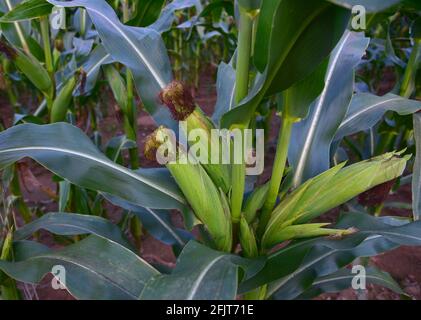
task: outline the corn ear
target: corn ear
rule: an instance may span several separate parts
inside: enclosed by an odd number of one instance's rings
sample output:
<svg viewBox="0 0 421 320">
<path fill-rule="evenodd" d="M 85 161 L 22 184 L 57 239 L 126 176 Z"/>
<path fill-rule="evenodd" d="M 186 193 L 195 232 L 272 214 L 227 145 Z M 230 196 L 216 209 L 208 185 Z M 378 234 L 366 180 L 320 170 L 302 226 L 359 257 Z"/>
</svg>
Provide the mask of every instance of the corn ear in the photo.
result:
<svg viewBox="0 0 421 320">
<path fill-rule="evenodd" d="M 51 110 L 50 119 L 52 123 L 64 121 L 69 107 L 72 101 L 73 97 L 73 92 L 76 86 L 78 76 L 76 75 L 70 78 L 65 84 L 58 94 L 56 98 L 53 103 Z"/>
<path fill-rule="evenodd" d="M 338 229 L 334 229 L 322 228 L 330 224 L 328 223 L 317 223 L 313 224 L 308 224 L 294 225 L 284 228 L 278 232 L 274 233 L 269 236 L 265 236 L 262 240 L 262 245 L 263 249 L 269 249 L 275 245 L 281 243 L 285 241 L 299 239 L 321 236 L 329 236 L 335 238 L 340 238 L 352 234 L 356 232 L 356 230 L 352 228 L 345 230 Z"/>
<path fill-rule="evenodd" d="M 17 49 L 13 48 L 4 42 L 0 42 L 0 51 L 4 53 L 8 58 L 14 62 L 16 66 L 33 84 L 37 88 L 45 94 L 49 94 L 52 87 L 52 82 L 50 77 L 47 71 L 38 60 L 34 57 L 26 54 Z"/>
<path fill-rule="evenodd" d="M 188 139 L 190 133 L 194 130 L 199 129 L 204 130 L 205 136 L 201 135 L 199 141 L 190 142 L 191 146 L 193 143 L 198 149 L 207 151 L 207 161 L 201 163 L 203 167 L 207 172 L 217 186 L 221 188 L 227 194 L 231 185 L 230 165 L 221 163 L 223 158 L 219 157 L 219 163 L 212 164 L 211 152 L 218 149 L 221 156 L 221 144 L 217 141 L 212 141 L 211 130 L 216 128 L 211 120 L 206 116 L 200 108 L 196 106 L 190 93 L 181 82 L 175 81 L 167 86 L 161 93 L 160 97 L 162 102 L 167 106 L 175 119 L 181 121 L 185 121 L 186 125 L 181 128 Z"/>
<path fill-rule="evenodd" d="M 412 156 L 400 157 L 401 153 L 392 152 L 381 156 L 352 165 L 341 170 L 322 188 L 317 199 L 307 202 L 303 202 L 303 206 L 297 210 L 301 212 L 309 212 L 296 221 L 298 223 L 305 223 L 334 208 L 350 200 L 358 195 L 379 185 L 397 178 L 401 176 L 406 167 L 407 162 Z"/>
<path fill-rule="evenodd" d="M 245 203 L 243 211 L 244 211 L 244 217 L 246 221 L 250 224 L 254 222 L 257 216 L 257 212 L 262 208 L 266 199 L 267 193 L 269 189 L 269 184 L 267 183 L 264 185 L 256 188 L 253 192 L 247 199 Z"/>
<path fill-rule="evenodd" d="M 245 217 L 243 215 L 240 221 L 240 230 L 239 237 L 244 256 L 247 258 L 254 258 L 258 256 L 258 251 L 256 239 L 254 235 L 253 229 L 250 227 Z"/>
<path fill-rule="evenodd" d="M 378 185 L 397 178 L 402 174 L 408 160 L 411 156 L 400 157 L 401 153 L 390 153 L 343 168 L 343 163 L 308 181 L 290 194 L 276 207 L 266 228 L 262 240 L 266 244 L 273 243 L 274 239 L 283 238 L 278 235 L 285 229 L 295 225 L 301 225 L 342 204 L 350 200 L 356 196 Z"/>
<path fill-rule="evenodd" d="M 230 219 L 229 207 L 227 209 L 227 204 L 224 204 L 219 191 L 207 173 L 200 164 L 192 164 L 187 161 L 187 155 L 185 151 L 180 148 L 176 151 L 176 146 L 168 142 L 168 135 L 165 128 L 161 127 L 154 132 L 147 140 L 145 148 L 145 153 L 149 159 L 157 152 L 162 153 L 166 152 L 176 160 L 165 164 L 169 170 L 188 201 L 198 219 L 203 223 L 212 237 L 218 250 L 230 252 L 232 244 L 232 227 Z M 166 151 L 161 148 L 165 142 Z"/>
</svg>

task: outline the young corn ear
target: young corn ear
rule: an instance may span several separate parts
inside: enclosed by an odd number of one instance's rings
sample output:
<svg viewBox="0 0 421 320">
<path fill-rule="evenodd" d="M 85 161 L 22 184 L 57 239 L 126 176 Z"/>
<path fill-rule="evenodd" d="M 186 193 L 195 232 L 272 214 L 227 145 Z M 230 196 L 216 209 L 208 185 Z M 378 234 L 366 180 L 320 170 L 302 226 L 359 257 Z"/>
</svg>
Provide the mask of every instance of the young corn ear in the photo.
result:
<svg viewBox="0 0 421 320">
<path fill-rule="evenodd" d="M 212 122 L 194 102 L 193 98 L 190 92 L 181 82 L 173 81 L 161 92 L 160 96 L 161 102 L 168 107 L 174 119 L 181 121 L 185 121 L 186 125 L 181 128 L 188 139 L 191 133 L 195 134 L 194 130 L 199 129 L 198 134 L 198 141 L 190 141 L 190 144 L 194 144 L 198 151 L 207 153 L 202 157 L 206 157 L 205 161 L 200 161 L 202 165 L 217 186 L 221 188 L 227 194 L 231 186 L 229 165 L 222 163 L 221 137 L 218 141 L 212 140 L 211 130 L 216 128 Z M 216 151 L 217 149 L 220 156 L 217 163 L 212 163 L 212 158 L 211 153 Z M 194 157 L 202 158 L 200 154 L 193 154 Z"/>
<path fill-rule="evenodd" d="M 258 249 L 256 240 L 253 229 L 251 228 L 246 219 L 243 215 L 240 221 L 240 230 L 239 237 L 241 246 L 243 251 L 243 255 L 247 258 L 254 258 L 258 256 Z"/>
<path fill-rule="evenodd" d="M 258 210 L 259 210 L 263 207 L 269 188 L 269 184 L 267 183 L 264 185 L 256 188 L 253 192 L 247 199 L 245 203 L 243 211 L 244 211 L 244 217 L 246 221 L 250 224 L 254 222 L 257 216 Z"/>
<path fill-rule="evenodd" d="M 217 188 L 207 173 L 200 164 L 192 164 L 187 161 L 187 153 L 182 149 L 177 147 L 171 139 L 167 129 L 160 127 L 147 139 L 145 147 L 145 155 L 150 159 L 157 157 L 164 157 L 174 160 L 167 163 L 166 165 L 192 208 L 196 216 L 205 226 L 212 238 L 218 250 L 230 252 L 232 248 L 232 227 L 230 217 L 229 206 L 225 204 Z"/>
<path fill-rule="evenodd" d="M 14 279 L 10 278 L 4 273 L 0 270 L 0 281 L 1 287 L 0 285 L 1 298 L 5 300 L 20 300 L 20 295 L 16 285 L 16 281 Z M 7 234 L 2 247 L 0 258 L 0 260 L 11 260 L 12 256 L 13 240 L 13 232 L 11 229 Z"/>
<path fill-rule="evenodd" d="M 65 84 L 60 91 L 54 101 L 51 109 L 50 118 L 51 123 L 60 122 L 65 120 L 68 109 L 72 101 L 73 97 L 73 93 L 75 89 L 78 80 L 81 73 L 78 72 L 70 78 Z"/>
<path fill-rule="evenodd" d="M 48 95 L 52 87 L 52 82 L 50 76 L 46 70 L 38 60 L 34 57 L 26 54 L 17 49 L 13 48 L 3 41 L 0 41 L 0 52 L 4 53 L 8 59 L 12 60 L 18 69 L 31 81 L 34 86 L 44 93 Z"/>
<path fill-rule="evenodd" d="M 340 238 L 354 233 L 358 230 L 351 228 L 344 230 L 338 229 L 334 229 L 322 228 L 330 224 L 328 223 L 313 223 L 315 224 L 310 224 L 292 225 L 284 228 L 278 232 L 271 235 L 271 237 L 265 237 L 263 244 L 263 249 L 269 249 L 277 244 L 281 243 L 285 241 L 314 237 L 321 236 L 329 236 L 335 238 Z"/>
<path fill-rule="evenodd" d="M 304 224 L 326 212 L 350 200 L 360 194 L 378 185 L 397 178 L 403 173 L 410 156 L 400 157 L 401 153 L 388 153 L 388 154 L 355 164 L 345 168 L 343 163 L 308 181 L 290 194 L 276 207 L 266 228 L 263 236 L 262 241 L 266 247 L 273 243 L 273 239 L 283 238 L 279 235 L 286 228 L 292 225 L 299 225 Z"/>
</svg>

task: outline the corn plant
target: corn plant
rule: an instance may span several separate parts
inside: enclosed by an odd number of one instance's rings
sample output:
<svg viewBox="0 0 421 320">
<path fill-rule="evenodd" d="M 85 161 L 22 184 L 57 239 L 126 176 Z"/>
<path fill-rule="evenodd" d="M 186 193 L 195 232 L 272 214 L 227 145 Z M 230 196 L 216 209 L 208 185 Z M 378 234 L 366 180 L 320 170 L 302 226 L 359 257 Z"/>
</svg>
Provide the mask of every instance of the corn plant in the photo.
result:
<svg viewBox="0 0 421 320">
<path fill-rule="evenodd" d="M 364 33 L 350 30 L 352 1 L 327 0 L 239 0 L 235 2 L 237 25 L 237 49 L 229 64 L 220 63 L 217 79 L 218 98 L 212 118 L 206 116 L 185 84 L 174 78 L 170 60 L 161 35 L 172 27 L 176 13 L 198 5 L 198 1 L 175 0 L 157 11 L 152 20 L 127 1 L 122 2 L 123 20 L 118 15 L 121 5 L 117 2 L 78 0 L 27 0 L 1 18 L 0 23 L 15 25 L 27 20 L 39 19 L 42 27 L 54 6 L 89 18 L 92 31 L 97 42 L 86 63 L 102 64 L 106 78 L 123 113 L 125 131 L 135 131 L 133 101 L 135 88 L 146 110 L 159 127 L 147 138 L 144 153 L 148 159 L 171 158 L 162 168 L 138 168 L 132 160 L 130 168 L 106 156 L 82 130 L 64 120 L 78 83 L 75 72 L 86 73 L 85 78 L 91 81 L 89 71 L 77 68 L 60 90 L 55 87 L 48 60 L 38 62 L 18 44 L 10 40 L 2 46 L 2 51 L 42 94 L 52 123 L 43 125 L 31 123 L 18 124 L 0 133 L 0 168 L 7 172 L 19 160 L 29 157 L 71 185 L 87 190 L 138 217 L 152 236 L 173 247 L 178 254 L 176 267 L 169 272 L 144 261 L 119 227 L 103 217 L 72 212 L 49 212 L 19 228 L 16 222 L 5 224 L 0 265 L 2 293 L 5 298 L 18 298 L 15 281 L 37 283 L 59 263 L 66 268 L 66 288 L 75 297 L 81 299 L 249 299 L 286 299 L 311 298 L 320 293 L 344 286 L 344 280 L 351 277 L 346 267 L 357 258 L 373 256 L 403 245 L 421 246 L 421 225 L 417 218 L 375 217 L 349 207 L 332 226 L 320 220 L 323 214 L 348 202 L 362 193 L 400 178 L 412 156 L 405 150 L 395 150 L 355 163 L 331 161 L 340 142 L 346 137 L 371 128 L 381 120 L 386 109 L 412 115 L 421 109 L 421 103 L 406 96 L 354 93 L 355 72 L 370 42 Z M 192 154 L 201 161 L 189 162 L 190 148 L 218 150 L 222 139 L 231 144 L 231 134 L 243 141 L 248 140 L 247 129 L 254 127 L 264 105 L 272 103 L 281 122 L 270 179 L 264 184 L 247 184 L 247 156 L 253 150 L 229 147 L 228 154 L 239 162 L 208 161 L 213 154 Z M 71 244 L 55 251 L 29 238 L 42 229 L 71 240 Z M 412 1 L 361 1 L 368 11 L 376 13 L 397 5 L 412 6 Z M 402 294 L 400 287 L 385 273 L 370 269 L 367 277 Z M 198 128 L 204 133 L 198 143 L 195 139 L 184 141 L 171 139 L 171 128 L 188 136 Z M 414 166 L 415 213 L 419 212 L 419 153 Z M 185 230 L 177 229 L 170 221 L 170 210 L 177 210 L 183 215 Z M 419 143 L 420 125 L 419 116 L 414 114 L 415 134 Z M 226 136 L 213 139 L 212 131 L 225 128 Z M 201 235 L 194 238 L 192 231 L 196 225 Z M 1 221 L 11 216 L 8 209 Z M 54 112 L 64 107 L 66 112 Z M 48 46 L 45 39 L 46 58 Z"/>
</svg>

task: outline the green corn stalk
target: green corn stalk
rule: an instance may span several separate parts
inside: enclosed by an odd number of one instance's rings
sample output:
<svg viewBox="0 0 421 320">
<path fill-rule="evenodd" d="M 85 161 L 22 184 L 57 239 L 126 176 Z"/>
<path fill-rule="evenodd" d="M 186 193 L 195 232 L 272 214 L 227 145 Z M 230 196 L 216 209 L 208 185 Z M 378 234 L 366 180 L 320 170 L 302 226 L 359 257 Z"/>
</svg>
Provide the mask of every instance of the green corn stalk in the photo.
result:
<svg viewBox="0 0 421 320">
<path fill-rule="evenodd" d="M 240 6 L 240 22 L 237 59 L 236 74 L 235 95 L 236 103 L 239 103 L 247 96 L 249 89 L 250 60 L 252 49 L 253 27 L 255 19 L 257 15 L 254 11 L 250 12 Z M 234 222 L 238 223 L 240 219 L 244 194 L 246 173 L 246 166 L 243 155 L 241 154 L 242 164 L 232 164 L 232 187 L 231 202 L 232 218 Z"/>
<path fill-rule="evenodd" d="M 55 94 L 55 84 L 54 65 L 51 48 L 50 39 L 49 22 L 48 17 L 41 17 L 40 20 L 41 33 L 42 37 L 44 50 L 46 69 L 50 77 L 51 84 L 49 92 L 46 95 L 47 107 L 51 110 Z"/>
<path fill-rule="evenodd" d="M 30 51 L 28 43 L 24 34 L 21 26 L 19 22 L 14 22 L 14 25 L 21 44 L 22 48 L 26 54 L 30 54 Z M 11 2 L 10 0 L 6 0 L 4 1 L 9 11 L 12 11 L 13 7 Z"/>
<path fill-rule="evenodd" d="M 189 163 L 187 153 L 181 148 L 176 149 L 176 145 L 169 139 L 170 135 L 165 128 L 159 127 L 152 135 L 148 137 L 145 147 L 145 154 L 147 158 L 153 159 L 157 156 L 167 156 L 174 160 L 167 163 L 166 166 L 169 170 L 182 191 L 197 217 L 206 227 L 209 233 L 213 238 L 216 248 L 221 251 L 230 252 L 232 248 L 232 227 L 229 214 L 221 196 L 219 191 L 207 173 L 200 164 L 193 164 Z"/>
<path fill-rule="evenodd" d="M 214 125 L 208 117 L 206 117 L 200 107 L 196 106 L 190 93 L 181 82 L 174 81 L 165 88 L 161 93 L 160 98 L 165 105 L 169 108 L 174 118 L 179 121 L 185 121 L 186 126 L 181 128 L 187 137 L 194 130 L 199 129 L 206 134 L 200 137 L 199 141 L 194 143 L 199 145 L 200 150 L 206 150 L 208 153 L 207 163 L 202 163 L 202 165 L 217 186 L 221 188 L 227 194 L 231 186 L 229 166 L 222 163 L 222 158 L 219 156 L 219 164 L 212 164 L 212 160 L 211 153 L 218 149 L 221 156 L 221 140 L 215 141 L 212 137 L 211 130 L 215 129 Z"/>
<path fill-rule="evenodd" d="M 1 292 L 1 295 L 4 300 L 21 300 L 20 294 L 17 288 L 15 280 L 8 277 L 2 272 L 0 272 L 0 283 L 2 284 L 0 288 Z M 0 260 L 4 260 L 8 261 L 12 260 L 13 240 L 13 232 L 9 231 L 6 236 L 3 245 L 1 253 Z"/>
<path fill-rule="evenodd" d="M 113 65 L 103 66 L 103 68 L 107 79 L 115 99 L 123 114 L 124 122 L 124 130 L 128 139 L 135 141 L 137 141 L 136 122 L 136 109 L 133 103 L 133 91 L 132 74 L 128 69 L 126 75 L 127 89 L 123 79 L 117 69 Z M 139 164 L 138 149 L 136 148 L 129 149 L 130 163 L 132 169 L 139 169 Z"/>
</svg>

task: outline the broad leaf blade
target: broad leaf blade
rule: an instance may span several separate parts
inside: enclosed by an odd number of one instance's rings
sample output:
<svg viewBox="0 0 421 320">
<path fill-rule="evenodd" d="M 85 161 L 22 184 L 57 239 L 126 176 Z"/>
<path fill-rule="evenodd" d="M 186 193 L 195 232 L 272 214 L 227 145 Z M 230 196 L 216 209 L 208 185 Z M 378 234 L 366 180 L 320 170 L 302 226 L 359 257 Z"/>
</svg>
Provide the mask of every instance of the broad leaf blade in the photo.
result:
<svg viewBox="0 0 421 320">
<path fill-rule="evenodd" d="M 146 286 L 140 298 L 147 300 L 153 299 L 172 300 L 234 300 L 237 293 L 238 273 L 237 275 L 239 265 L 233 259 L 231 255 L 213 250 L 195 242 L 190 242 L 184 249 L 178 260 L 176 268 L 171 275 L 160 275 L 151 280 Z"/>
<path fill-rule="evenodd" d="M 163 107 L 159 102 L 159 93 L 172 79 L 172 73 L 169 59 L 163 42 L 159 32 L 149 28 L 139 28 L 127 26 L 121 23 L 113 9 L 104 1 L 90 1 L 86 0 L 62 1 L 48 0 L 52 4 L 65 7 L 82 7 L 86 9 L 102 41 L 102 43 L 107 52 L 117 61 L 122 63 L 132 70 L 137 89 L 141 97 L 146 109 L 154 118 L 157 123 L 165 125 L 169 127 L 176 128 L 177 124 L 171 117 L 167 108 Z"/>
<path fill-rule="evenodd" d="M 53 6 L 45 0 L 28 0 L 30 1 L 25 1 L 21 3 L 15 7 L 10 11 L 0 18 L 0 23 L 9 23 L 33 19 L 45 16 L 47 16 L 51 13 Z"/>
<path fill-rule="evenodd" d="M 289 151 L 289 160 L 294 168 L 294 185 L 297 186 L 303 182 L 329 169 L 330 165 L 330 145 L 338 128 L 346 114 L 353 93 L 354 73 L 354 69 L 361 59 L 370 41 L 361 34 L 346 31 L 340 42 L 332 53 L 325 79 L 326 84 L 320 97 L 314 102 L 310 108 L 310 114 L 306 119 L 294 125 L 292 136 L 293 143 L 291 145 Z"/>
<path fill-rule="evenodd" d="M 32 251 L 27 253 L 19 253 L 19 256 L 26 256 L 25 260 L 13 262 L 0 261 L 0 269 L 13 278 L 26 283 L 38 283 L 46 274 L 51 272 L 53 267 L 57 265 L 64 266 L 66 273 L 66 287 L 72 295 L 79 299 L 110 300 L 114 299 L 133 300 L 137 298 L 148 280 L 159 273 L 139 257 L 129 250 L 112 241 L 94 236 L 91 236 L 79 242 L 57 251 L 49 251 L 39 250 L 37 255 L 32 254 L 33 246 L 20 245 L 17 251 Z"/>
<path fill-rule="evenodd" d="M 168 245 L 174 245 L 181 248 L 185 246 L 187 242 L 193 238 L 191 234 L 183 230 L 176 228 L 171 221 L 168 211 L 145 208 L 140 207 L 116 197 L 104 193 L 104 197 L 113 204 L 129 211 L 139 217 L 146 230 L 155 238 Z"/>
<path fill-rule="evenodd" d="M 174 182 L 148 175 L 148 170 L 135 172 L 113 162 L 103 155 L 83 132 L 74 126 L 64 123 L 42 126 L 30 124 L 19 125 L 0 133 L 0 169 L 25 157 L 31 157 L 54 173 L 83 188 L 109 193 L 141 206 L 153 208 L 168 209 L 180 208 L 184 203 L 184 199 Z"/>
<path fill-rule="evenodd" d="M 14 240 L 22 240 L 31 236 L 40 229 L 46 230 L 55 234 L 70 236 L 74 235 L 95 234 L 95 235 L 115 242 L 123 246 L 132 250 L 132 246 L 122 234 L 121 230 L 116 225 L 105 219 L 100 217 L 70 213 L 50 213 L 44 215 L 40 218 L 18 229 L 14 234 Z"/>
<path fill-rule="evenodd" d="M 364 7 L 367 11 L 368 12 L 377 12 L 382 11 L 394 5 L 398 4 L 403 0 L 326 0 L 328 1 L 342 6 L 346 8 L 351 9 L 355 6 L 359 5 Z"/>
<path fill-rule="evenodd" d="M 407 99 L 391 94 L 387 94 L 380 97 L 372 94 L 364 93 L 354 95 L 354 96 L 346 116 L 339 128 L 334 140 L 338 141 L 345 137 L 371 128 L 378 123 L 387 111 L 394 111 L 401 115 L 408 115 L 421 110 L 421 102 Z"/>
<path fill-rule="evenodd" d="M 311 288 L 300 295 L 297 299 L 311 299 L 323 293 L 336 293 L 350 288 L 353 280 L 356 276 L 351 269 L 345 268 L 333 274 L 318 279 L 312 284 Z M 401 295 L 405 295 L 397 282 L 387 273 L 372 267 L 365 268 L 365 279 L 367 283 L 375 284 L 389 289 Z"/>
<path fill-rule="evenodd" d="M 255 64 L 260 73 L 248 97 L 234 109 L 222 117 L 222 126 L 228 128 L 234 125 L 247 126 L 263 98 L 290 88 L 294 84 L 304 79 L 316 69 L 336 45 L 346 28 L 349 18 L 349 11 L 319 0 L 314 1 L 276 0 L 263 2 L 257 30 L 255 49 Z"/>
</svg>

